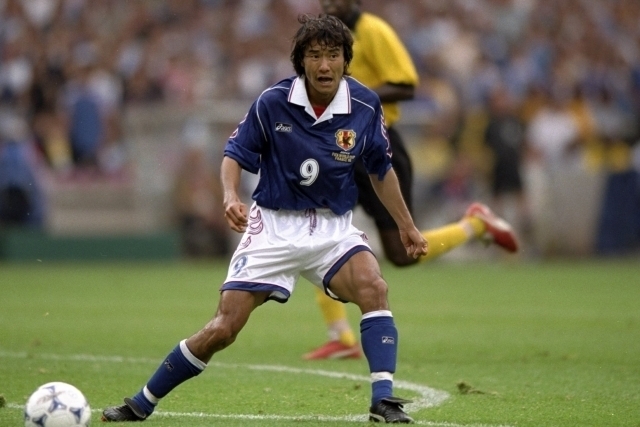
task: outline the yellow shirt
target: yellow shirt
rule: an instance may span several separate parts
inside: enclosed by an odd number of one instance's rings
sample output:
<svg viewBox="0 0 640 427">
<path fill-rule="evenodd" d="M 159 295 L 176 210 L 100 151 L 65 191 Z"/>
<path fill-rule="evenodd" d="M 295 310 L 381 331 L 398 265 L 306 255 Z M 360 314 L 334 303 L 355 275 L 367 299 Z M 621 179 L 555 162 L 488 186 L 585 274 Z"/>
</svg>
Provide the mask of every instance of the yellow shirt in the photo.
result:
<svg viewBox="0 0 640 427">
<path fill-rule="evenodd" d="M 385 83 L 405 84 L 414 86 L 418 85 L 418 75 L 410 56 L 397 34 L 390 25 L 377 16 L 363 12 L 357 22 L 353 34 L 354 39 L 353 52 L 353 58 L 349 69 L 352 76 L 368 87 L 375 88 Z M 400 110 L 398 102 L 382 104 L 386 122 L 389 127 L 400 118 Z"/>
</svg>

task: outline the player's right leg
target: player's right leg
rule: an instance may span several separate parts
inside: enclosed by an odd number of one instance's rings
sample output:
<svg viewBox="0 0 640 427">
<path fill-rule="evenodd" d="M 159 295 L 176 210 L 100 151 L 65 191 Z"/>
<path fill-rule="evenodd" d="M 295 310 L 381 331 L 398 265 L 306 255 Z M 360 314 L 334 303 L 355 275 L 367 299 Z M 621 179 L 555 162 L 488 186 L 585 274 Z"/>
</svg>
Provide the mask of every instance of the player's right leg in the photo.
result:
<svg viewBox="0 0 640 427">
<path fill-rule="evenodd" d="M 108 422 L 143 421 L 151 415 L 159 401 L 180 384 L 198 375 L 205 369 L 213 354 L 225 348 L 234 342 L 238 334 L 246 323 L 252 311 L 266 300 L 269 292 L 251 292 L 236 290 L 227 290 L 222 292 L 216 314 L 201 330 L 189 338 L 180 342 L 169 354 L 160 365 L 145 386 L 133 398 L 124 398 L 124 405 L 109 407 L 104 409 L 101 419 Z"/>
</svg>

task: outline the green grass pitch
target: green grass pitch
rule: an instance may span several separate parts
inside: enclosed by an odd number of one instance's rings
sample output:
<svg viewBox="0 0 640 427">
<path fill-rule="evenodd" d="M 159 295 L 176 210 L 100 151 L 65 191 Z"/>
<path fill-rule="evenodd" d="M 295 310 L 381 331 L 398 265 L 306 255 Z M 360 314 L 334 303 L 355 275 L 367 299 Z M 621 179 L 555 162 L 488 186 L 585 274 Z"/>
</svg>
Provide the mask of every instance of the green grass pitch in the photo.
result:
<svg viewBox="0 0 640 427">
<path fill-rule="evenodd" d="M 450 427 L 640 426 L 640 261 L 634 260 L 537 263 L 461 263 L 437 262 L 406 269 L 383 265 L 384 276 L 390 284 L 390 303 L 400 334 L 396 395 L 417 400 L 409 410 L 419 425 Z M 137 392 L 176 343 L 197 330 L 214 314 L 219 286 L 226 273 L 226 263 L 75 264 L 37 262 L 0 265 L 0 396 L 0 426 L 22 426 L 22 407 L 35 387 L 49 381 L 66 381 L 80 388 L 91 402 L 93 425 L 99 425 L 99 410 Z M 313 298 L 312 286 L 301 280 L 288 304 L 267 303 L 256 311 L 234 345 L 215 356 L 205 373 L 175 389 L 161 404 L 145 426 L 329 426 L 358 425 L 366 420 L 370 391 L 366 360 L 304 362 L 300 355 L 325 340 L 324 326 Z M 357 328 L 360 313 L 351 304 L 348 308 L 352 325 Z"/>
</svg>

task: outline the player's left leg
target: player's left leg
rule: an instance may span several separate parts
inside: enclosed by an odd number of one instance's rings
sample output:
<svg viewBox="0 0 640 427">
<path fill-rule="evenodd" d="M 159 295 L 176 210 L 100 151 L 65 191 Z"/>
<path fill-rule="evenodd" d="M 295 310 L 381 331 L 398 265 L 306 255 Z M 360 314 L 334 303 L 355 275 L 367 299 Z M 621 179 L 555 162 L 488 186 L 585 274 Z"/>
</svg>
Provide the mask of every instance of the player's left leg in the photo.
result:
<svg viewBox="0 0 640 427">
<path fill-rule="evenodd" d="M 167 356 L 157 369 L 145 386 L 135 395 L 131 398 L 125 398 L 125 405 L 109 407 L 103 411 L 102 420 L 110 422 L 137 421 L 142 421 L 152 414 L 159 401 L 180 384 L 200 374 L 205 368 L 213 355 L 233 343 L 254 309 L 265 301 L 269 292 L 251 292 L 235 290 L 222 291 L 216 315 L 202 329 L 187 339 L 180 342 Z"/>
<path fill-rule="evenodd" d="M 405 267 L 434 259 L 472 240 L 479 239 L 488 244 L 493 243 L 509 252 L 516 252 L 518 248 L 518 239 L 511 225 L 493 213 L 488 206 L 477 202 L 470 205 L 462 218 L 457 222 L 440 227 L 423 231 L 423 235 L 429 243 L 429 249 L 428 254 L 417 259 L 408 257 L 400 239 L 397 228 L 382 229 L 379 234 L 385 255 L 390 262 L 399 267 Z M 316 288 L 316 300 L 319 306 L 328 329 L 329 341 L 303 356 L 305 360 L 355 358 L 360 356 L 360 349 L 353 332 L 348 322 L 346 311 L 343 304 L 328 297 L 320 290 Z"/>
<path fill-rule="evenodd" d="M 371 252 L 362 251 L 353 255 L 338 271 L 331 279 L 329 283 L 329 289 L 342 300 L 353 302 L 359 307 L 363 317 L 360 324 L 362 348 L 369 365 L 372 384 L 370 419 L 374 421 L 393 422 L 409 422 L 413 421 L 402 409 L 403 404 L 409 402 L 393 396 L 393 376 L 396 370 L 396 366 L 398 346 L 398 333 L 388 304 L 387 295 L 388 287 L 381 274 L 379 266 L 375 257 Z"/>
<path fill-rule="evenodd" d="M 429 252 L 416 260 L 406 255 L 406 251 L 401 241 L 397 228 L 382 228 L 378 225 L 380 230 L 379 235 L 386 258 L 395 266 L 404 267 L 434 259 L 472 240 L 480 239 L 488 244 L 493 243 L 509 252 L 516 252 L 518 248 L 518 240 L 512 227 L 506 221 L 494 214 L 488 206 L 477 202 L 470 205 L 464 215 L 459 221 L 440 227 L 423 231 L 423 235 L 429 243 Z M 360 357 L 360 347 L 356 341 L 355 336 L 348 322 L 346 311 L 343 304 L 328 297 L 320 290 L 316 288 L 316 300 L 319 306 L 329 334 L 329 341 L 321 346 L 307 353 L 302 357 L 306 360 L 355 358 Z"/>
<path fill-rule="evenodd" d="M 320 290 L 316 290 L 316 298 L 328 331 L 329 341 L 317 348 L 303 355 L 303 359 L 310 360 L 334 358 L 339 359 L 361 357 L 360 346 L 355 339 L 355 335 L 348 322 L 347 314 L 343 304 L 328 297 Z M 369 176 L 363 164 L 358 162 L 355 168 L 355 179 L 359 192 L 358 202 L 369 217 L 374 219 L 376 226 L 379 231 L 385 255 L 395 266 L 406 266 L 414 264 L 418 261 L 406 255 L 406 251 L 401 243 L 399 234 L 395 222 L 377 196 L 371 184 Z M 399 181 L 404 200 L 411 208 L 412 166 L 410 158 L 399 133 L 391 127 L 388 131 L 391 147 L 394 154 L 392 158 L 393 167 Z"/>
</svg>

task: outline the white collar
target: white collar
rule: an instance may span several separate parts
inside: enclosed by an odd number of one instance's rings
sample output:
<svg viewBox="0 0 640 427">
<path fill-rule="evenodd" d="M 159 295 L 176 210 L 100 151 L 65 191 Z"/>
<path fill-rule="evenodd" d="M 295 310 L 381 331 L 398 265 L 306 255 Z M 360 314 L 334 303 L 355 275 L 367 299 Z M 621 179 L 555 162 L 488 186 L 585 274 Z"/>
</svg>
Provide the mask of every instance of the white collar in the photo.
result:
<svg viewBox="0 0 640 427">
<path fill-rule="evenodd" d="M 351 100 L 348 85 L 344 77 L 341 80 L 337 92 L 333 99 L 319 118 L 317 117 L 311 105 L 307 94 L 305 82 L 305 76 L 301 76 L 296 78 L 293 82 L 289 93 L 288 102 L 305 107 L 305 111 L 314 118 L 317 118 L 315 124 L 331 119 L 334 114 L 350 114 L 351 110 Z"/>
</svg>

